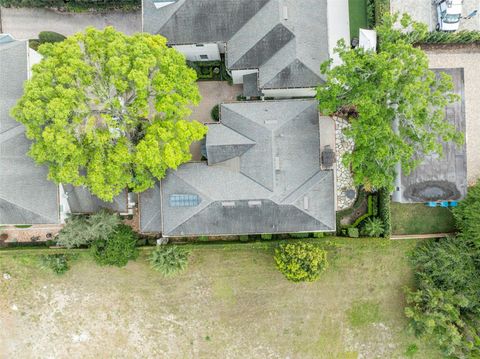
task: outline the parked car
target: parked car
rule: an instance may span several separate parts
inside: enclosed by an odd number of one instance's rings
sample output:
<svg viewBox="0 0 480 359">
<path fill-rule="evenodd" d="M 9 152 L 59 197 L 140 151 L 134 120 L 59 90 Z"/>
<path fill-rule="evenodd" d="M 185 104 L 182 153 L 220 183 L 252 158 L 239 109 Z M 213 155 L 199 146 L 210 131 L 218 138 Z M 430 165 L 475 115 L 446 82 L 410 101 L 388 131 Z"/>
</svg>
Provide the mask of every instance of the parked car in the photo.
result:
<svg viewBox="0 0 480 359">
<path fill-rule="evenodd" d="M 436 5 L 437 13 L 437 20 L 436 31 L 447 31 L 452 32 L 458 30 L 460 22 L 462 11 L 463 0 L 435 0 L 433 5 Z"/>
</svg>

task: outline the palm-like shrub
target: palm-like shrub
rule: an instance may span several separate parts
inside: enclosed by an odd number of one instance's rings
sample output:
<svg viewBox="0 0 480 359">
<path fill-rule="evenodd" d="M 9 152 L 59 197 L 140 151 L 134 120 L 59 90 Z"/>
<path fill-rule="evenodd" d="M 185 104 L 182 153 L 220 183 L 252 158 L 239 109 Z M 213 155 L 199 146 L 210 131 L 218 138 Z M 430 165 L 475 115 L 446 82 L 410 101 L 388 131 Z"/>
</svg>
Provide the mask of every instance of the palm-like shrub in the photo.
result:
<svg viewBox="0 0 480 359">
<path fill-rule="evenodd" d="M 276 249 L 274 258 L 278 269 L 284 274 L 287 279 L 296 282 L 307 281 L 309 282 L 317 280 L 322 272 L 325 271 L 328 266 L 326 251 L 313 244 L 300 242 L 301 243 L 289 244 L 282 244 Z"/>
<path fill-rule="evenodd" d="M 383 222 L 380 218 L 376 217 L 370 217 L 365 220 L 362 230 L 362 234 L 371 237 L 380 237 L 384 232 L 384 226 Z"/>
<path fill-rule="evenodd" d="M 40 258 L 40 262 L 42 267 L 50 270 L 59 275 L 64 274 L 70 268 L 69 263 L 69 259 L 75 259 L 76 257 L 75 255 L 61 254 L 51 254 L 49 255 L 42 255 Z"/>
<path fill-rule="evenodd" d="M 151 264 L 152 268 L 159 272 L 165 276 L 172 276 L 184 270 L 187 266 L 188 262 L 189 252 L 177 246 L 173 245 L 163 245 L 161 246 L 157 246 L 150 256 L 149 260 Z"/>
</svg>

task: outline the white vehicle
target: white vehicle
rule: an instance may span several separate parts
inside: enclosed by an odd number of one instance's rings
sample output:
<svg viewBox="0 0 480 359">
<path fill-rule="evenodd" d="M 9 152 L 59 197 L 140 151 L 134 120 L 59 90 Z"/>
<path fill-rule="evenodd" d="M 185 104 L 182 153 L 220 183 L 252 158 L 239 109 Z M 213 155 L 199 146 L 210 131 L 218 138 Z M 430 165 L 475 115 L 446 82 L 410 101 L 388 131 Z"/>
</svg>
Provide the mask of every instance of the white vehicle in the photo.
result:
<svg viewBox="0 0 480 359">
<path fill-rule="evenodd" d="M 437 19 L 436 31 L 447 31 L 452 32 L 458 30 L 460 22 L 462 11 L 463 0 L 435 0 L 433 5 L 436 5 L 437 13 Z"/>
</svg>

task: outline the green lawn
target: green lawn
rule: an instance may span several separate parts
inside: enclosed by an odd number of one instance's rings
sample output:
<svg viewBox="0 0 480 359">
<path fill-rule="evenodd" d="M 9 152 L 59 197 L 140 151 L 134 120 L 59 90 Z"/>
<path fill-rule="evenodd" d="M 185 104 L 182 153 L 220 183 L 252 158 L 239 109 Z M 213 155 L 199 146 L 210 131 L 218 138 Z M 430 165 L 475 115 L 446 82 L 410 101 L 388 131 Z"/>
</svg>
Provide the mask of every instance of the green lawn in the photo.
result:
<svg viewBox="0 0 480 359">
<path fill-rule="evenodd" d="M 367 11 L 366 0 L 349 0 L 349 11 L 350 33 L 350 38 L 358 37 L 359 32 L 359 28 L 367 28 Z"/>
<path fill-rule="evenodd" d="M 0 280 L 0 357 L 35 357 L 43 354 L 58 357 L 100 357 L 223 358 L 323 358 L 328 359 L 381 358 L 403 358 L 408 347 L 414 344 L 420 348 L 415 358 L 439 358 L 439 354 L 425 343 L 414 338 L 406 329 L 406 320 L 403 314 L 404 301 L 403 286 L 411 284 L 412 274 L 405 254 L 415 246 L 416 240 L 394 241 L 375 239 L 336 239 L 328 237 L 316 241 L 329 250 L 330 266 L 318 282 L 296 284 L 287 281 L 274 267 L 272 243 L 191 246 L 192 252 L 188 269 L 178 277 L 165 279 L 149 268 L 145 260 L 145 249 L 137 261 L 124 268 L 97 267 L 84 252 L 64 276 L 56 276 L 39 269 L 37 257 L 12 251 L 0 253 L 0 273 L 11 273 L 11 280 Z"/>
<path fill-rule="evenodd" d="M 432 208 L 428 207 L 423 204 L 406 204 L 392 203 L 391 207 L 392 211 L 392 230 L 393 234 L 418 234 L 441 233 L 449 233 L 455 231 L 455 225 L 453 216 L 450 209 L 438 207 Z"/>
</svg>

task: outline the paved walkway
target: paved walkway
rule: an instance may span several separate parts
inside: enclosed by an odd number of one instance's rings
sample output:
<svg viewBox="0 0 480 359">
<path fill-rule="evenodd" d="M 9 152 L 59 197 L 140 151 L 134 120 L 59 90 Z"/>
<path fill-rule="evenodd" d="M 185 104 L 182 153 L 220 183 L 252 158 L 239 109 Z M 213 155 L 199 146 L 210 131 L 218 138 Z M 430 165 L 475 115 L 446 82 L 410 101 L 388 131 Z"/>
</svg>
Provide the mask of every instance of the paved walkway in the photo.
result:
<svg viewBox="0 0 480 359">
<path fill-rule="evenodd" d="M 480 62 L 480 47 L 469 46 L 469 47 L 461 47 L 430 50 L 426 50 L 430 63 L 430 68 L 464 68 L 465 100 L 466 135 L 467 177 L 468 185 L 473 185 L 480 177 L 480 102 L 477 97 L 480 92 L 480 72 L 478 69 Z"/>
<path fill-rule="evenodd" d="M 214 122 L 211 118 L 211 111 L 214 106 L 221 103 L 226 102 L 236 101 L 237 96 L 242 93 L 243 85 L 230 85 L 225 81 L 199 81 L 197 82 L 202 99 L 199 105 L 193 109 L 190 119 L 198 121 L 202 123 Z M 197 161 L 201 160 L 200 146 L 200 142 L 194 142 L 190 148 L 192 155 L 192 160 Z"/>
<path fill-rule="evenodd" d="M 141 31 L 141 11 L 131 12 L 110 11 L 106 13 L 64 13 L 51 10 L 26 8 L 2 8 L 1 11 L 3 33 L 9 33 L 18 39 L 31 39 L 38 38 L 38 33 L 42 31 L 54 31 L 67 36 L 83 30 L 88 26 L 92 26 L 100 29 L 110 25 L 127 34 L 131 34 Z"/>
</svg>

